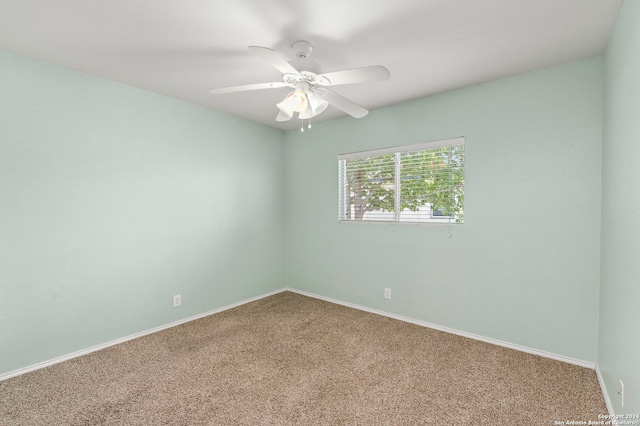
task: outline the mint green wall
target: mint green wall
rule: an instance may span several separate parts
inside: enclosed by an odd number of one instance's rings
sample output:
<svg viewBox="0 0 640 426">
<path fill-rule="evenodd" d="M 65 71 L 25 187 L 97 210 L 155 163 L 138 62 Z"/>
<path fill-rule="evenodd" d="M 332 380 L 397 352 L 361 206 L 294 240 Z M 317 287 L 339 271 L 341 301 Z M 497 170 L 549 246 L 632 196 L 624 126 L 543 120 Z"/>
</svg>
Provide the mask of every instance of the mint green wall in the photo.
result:
<svg viewBox="0 0 640 426">
<path fill-rule="evenodd" d="M 635 215 L 640 209 L 640 2 L 627 0 L 623 4 L 605 58 L 605 86 L 603 156 L 602 213 L 602 255 L 600 319 L 598 364 L 614 409 L 616 413 L 640 413 L 640 224 Z M 621 378 L 625 384 L 625 407 L 621 408 L 618 393 L 618 382 Z"/>
<path fill-rule="evenodd" d="M 284 153 L 283 132 L 116 83 L 5 52 L 0 52 L 0 374 L 181 319 L 273 290 L 284 286 Z M 182 294 L 182 308 L 171 308 L 172 294 Z"/>
<path fill-rule="evenodd" d="M 348 118 L 321 123 L 306 132 L 292 131 L 286 132 L 287 282 L 290 287 L 420 320 L 593 363 L 596 359 L 598 318 L 602 80 L 602 57 L 597 57 L 377 110 L 360 120 Z M 337 154 L 435 140 L 465 135 L 466 139 L 465 224 L 453 226 L 451 239 L 447 238 L 448 228 L 442 225 L 338 224 Z M 383 287 L 392 288 L 392 300 L 383 299 Z"/>
</svg>

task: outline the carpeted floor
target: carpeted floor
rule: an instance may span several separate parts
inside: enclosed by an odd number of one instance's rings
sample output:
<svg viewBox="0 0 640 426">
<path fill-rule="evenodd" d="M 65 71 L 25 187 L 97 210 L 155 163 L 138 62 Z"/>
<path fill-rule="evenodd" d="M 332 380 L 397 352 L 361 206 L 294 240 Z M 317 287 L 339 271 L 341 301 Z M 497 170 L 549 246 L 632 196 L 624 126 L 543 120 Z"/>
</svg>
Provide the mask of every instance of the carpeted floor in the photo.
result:
<svg viewBox="0 0 640 426">
<path fill-rule="evenodd" d="M 347 424 L 370 425 L 553 425 L 555 421 L 598 420 L 598 414 L 606 414 L 606 408 L 594 371 L 588 369 L 456 336 L 295 294 L 286 292 L 24 375 L 0 382 L 0 425 L 288 425 Z"/>
</svg>

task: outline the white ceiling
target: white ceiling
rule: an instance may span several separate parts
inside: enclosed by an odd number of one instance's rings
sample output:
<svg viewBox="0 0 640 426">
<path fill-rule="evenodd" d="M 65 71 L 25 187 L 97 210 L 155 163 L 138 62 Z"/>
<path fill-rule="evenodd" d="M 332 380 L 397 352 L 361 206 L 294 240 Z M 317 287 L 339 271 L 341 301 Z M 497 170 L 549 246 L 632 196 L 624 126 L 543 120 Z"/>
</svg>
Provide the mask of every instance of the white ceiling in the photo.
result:
<svg viewBox="0 0 640 426">
<path fill-rule="evenodd" d="M 0 0 L 0 48 L 34 57 L 282 129 L 299 127 L 299 120 L 282 123 L 275 122 L 276 105 L 290 89 L 284 88 L 219 95 L 210 94 L 209 89 L 262 82 L 281 81 L 281 74 L 262 58 L 250 52 L 247 47 L 253 45 L 269 47 L 292 59 L 291 44 L 297 40 L 308 40 L 314 45 L 313 58 L 327 72 L 373 65 L 384 65 L 392 73 L 389 81 L 334 87 L 335 91 L 369 110 L 445 91 L 604 53 L 621 0 L 228 0 Z M 346 115 L 330 106 L 315 122 Z"/>
</svg>

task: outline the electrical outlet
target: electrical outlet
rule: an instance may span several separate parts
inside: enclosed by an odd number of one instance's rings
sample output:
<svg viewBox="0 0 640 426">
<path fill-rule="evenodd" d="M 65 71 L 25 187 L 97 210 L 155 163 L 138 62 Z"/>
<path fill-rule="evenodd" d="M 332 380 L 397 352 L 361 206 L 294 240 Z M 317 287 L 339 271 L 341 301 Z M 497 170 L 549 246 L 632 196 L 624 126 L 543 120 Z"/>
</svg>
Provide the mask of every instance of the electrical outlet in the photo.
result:
<svg viewBox="0 0 640 426">
<path fill-rule="evenodd" d="M 179 294 L 173 296 L 173 307 L 177 307 L 181 306 L 181 295 Z"/>
<path fill-rule="evenodd" d="M 618 394 L 620 395 L 621 407 L 624 407 L 624 384 L 622 380 L 619 380 L 619 389 Z"/>
<path fill-rule="evenodd" d="M 384 298 L 387 299 L 391 299 L 391 289 L 389 288 L 385 288 L 384 291 Z"/>
</svg>

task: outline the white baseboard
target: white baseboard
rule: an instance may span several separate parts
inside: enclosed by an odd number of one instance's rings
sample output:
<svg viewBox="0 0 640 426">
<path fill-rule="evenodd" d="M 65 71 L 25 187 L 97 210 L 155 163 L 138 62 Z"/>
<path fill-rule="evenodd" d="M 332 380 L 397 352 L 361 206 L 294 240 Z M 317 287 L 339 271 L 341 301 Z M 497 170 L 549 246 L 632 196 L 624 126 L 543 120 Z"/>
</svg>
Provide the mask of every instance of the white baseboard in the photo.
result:
<svg viewBox="0 0 640 426">
<path fill-rule="evenodd" d="M 548 358 L 591 369 L 596 369 L 596 364 L 591 362 L 564 356 L 503 341 L 450 328 L 386 312 L 351 303 L 338 300 L 308 292 L 290 288 L 286 288 L 285 290 L 333 303 L 395 319 L 433 329 L 457 335 L 516 350 Z"/>
<path fill-rule="evenodd" d="M 94 352 L 122 343 L 176 326 L 208 316 L 227 310 L 270 296 L 274 295 L 287 290 L 285 287 L 280 289 L 266 293 L 225 306 L 200 314 L 176 321 L 147 330 L 101 344 L 58 357 L 22 368 L 0 375 L 0 381 L 1 381 L 53 365 Z"/>
<path fill-rule="evenodd" d="M 597 365 L 595 369 L 597 378 L 604 398 L 607 409 L 609 415 L 615 414 L 613 409 L 613 405 L 611 400 L 603 377 Z"/>
<path fill-rule="evenodd" d="M 283 292 L 288 291 L 367 312 L 441 331 L 532 354 L 596 370 L 609 412 L 613 413 L 610 400 L 599 371 L 594 363 L 572 358 L 498 340 L 410 318 L 323 296 L 292 288 L 285 287 L 271 292 L 266 293 L 203 313 L 144 331 L 68 354 L 12 371 L 0 375 L 1 381 L 53 365 L 103 349 L 179 325 L 211 315 Z"/>
</svg>

